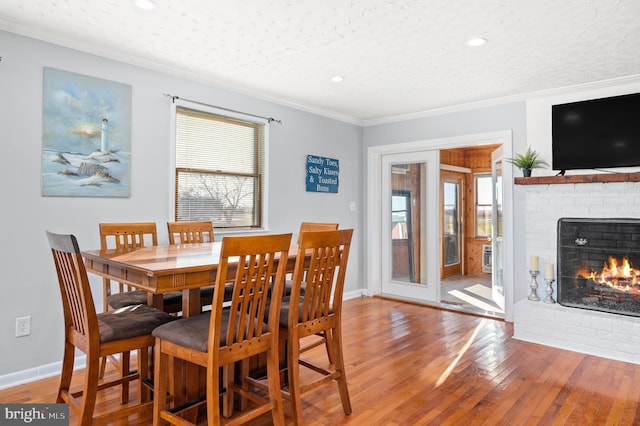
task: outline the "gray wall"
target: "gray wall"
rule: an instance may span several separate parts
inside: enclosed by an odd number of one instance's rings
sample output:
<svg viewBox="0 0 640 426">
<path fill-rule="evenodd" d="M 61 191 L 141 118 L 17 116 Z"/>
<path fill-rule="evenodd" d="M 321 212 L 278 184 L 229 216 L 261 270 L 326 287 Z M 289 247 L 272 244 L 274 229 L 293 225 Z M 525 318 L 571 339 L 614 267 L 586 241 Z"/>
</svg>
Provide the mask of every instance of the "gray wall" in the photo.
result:
<svg viewBox="0 0 640 426">
<path fill-rule="evenodd" d="M 81 248 L 91 249 L 99 247 L 98 223 L 113 221 L 156 221 L 161 244 L 167 242 L 164 223 L 172 218 L 169 194 L 173 172 L 170 168 L 170 102 L 165 93 L 250 113 L 281 119 L 283 124 L 272 124 L 270 131 L 269 227 L 272 232 L 297 232 L 300 220 L 340 222 L 341 228 L 355 228 L 354 238 L 345 291 L 356 293 L 362 286 L 360 234 L 363 199 L 362 181 L 362 131 L 361 127 L 222 89 L 110 60 L 6 32 L 0 31 L 0 94 L 0 134 L 3 157 L 0 173 L 0 197 L 2 201 L 0 243 L 0 290 L 0 387 L 10 382 L 36 376 L 56 373 L 57 363 L 61 360 L 63 339 L 61 303 L 53 264 L 44 231 L 76 234 Z M 133 90 L 131 197 L 121 199 L 42 197 L 40 189 L 41 157 L 42 90 L 43 70 L 45 66 L 132 85 Z M 305 193 L 305 163 L 307 153 L 340 159 L 340 185 L 338 194 Z M 32 315 L 32 334 L 27 337 L 15 338 L 15 318 Z M 92 285 L 98 306 L 102 307 L 100 281 L 92 276 Z M 353 200 L 359 208 L 351 212 L 349 205 Z"/>
<path fill-rule="evenodd" d="M 506 130 L 513 130 L 514 151 L 519 152 L 522 147 L 526 147 L 526 113 L 525 102 L 514 103 L 457 112 L 446 113 L 438 115 L 399 122 L 365 127 L 364 132 L 365 149 L 374 146 L 427 140 Z"/>
</svg>

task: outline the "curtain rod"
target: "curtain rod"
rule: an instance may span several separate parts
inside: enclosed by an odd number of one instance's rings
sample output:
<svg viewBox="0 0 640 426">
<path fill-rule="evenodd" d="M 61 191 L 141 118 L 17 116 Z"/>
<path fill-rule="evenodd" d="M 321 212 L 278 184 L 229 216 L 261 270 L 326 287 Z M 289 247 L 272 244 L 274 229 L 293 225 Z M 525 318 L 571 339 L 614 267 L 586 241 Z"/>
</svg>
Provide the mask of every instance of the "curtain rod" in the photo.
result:
<svg viewBox="0 0 640 426">
<path fill-rule="evenodd" d="M 173 103 L 177 100 L 184 100 L 193 103 L 201 105 L 215 108 L 230 112 L 246 115 L 267 120 L 269 122 L 275 122 L 279 124 L 283 124 L 281 120 L 270 117 L 266 117 L 252 114 L 240 111 L 230 109 L 214 105 L 204 103 L 196 101 L 189 99 L 183 98 L 165 93 L 164 96 L 171 98 Z"/>
</svg>

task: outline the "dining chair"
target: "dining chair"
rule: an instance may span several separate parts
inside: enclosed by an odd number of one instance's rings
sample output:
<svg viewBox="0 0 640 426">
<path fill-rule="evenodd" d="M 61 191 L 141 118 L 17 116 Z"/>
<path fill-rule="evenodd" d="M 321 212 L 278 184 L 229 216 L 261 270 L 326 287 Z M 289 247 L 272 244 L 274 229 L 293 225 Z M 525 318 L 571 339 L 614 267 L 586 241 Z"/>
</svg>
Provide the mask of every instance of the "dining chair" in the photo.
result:
<svg viewBox="0 0 640 426">
<path fill-rule="evenodd" d="M 193 221 L 189 222 L 167 222 L 169 241 L 170 245 L 179 244 L 214 242 L 214 231 L 212 222 L 208 221 Z M 207 286 L 200 289 L 200 294 L 201 306 L 205 307 L 211 305 L 213 297 L 213 286 Z M 225 302 L 231 299 L 232 286 L 226 285 Z"/>
<path fill-rule="evenodd" d="M 349 396 L 343 355 L 341 326 L 343 289 L 353 229 L 341 230 L 303 233 L 300 240 L 293 277 L 293 286 L 291 296 L 283 298 L 280 310 L 280 338 L 286 346 L 287 365 L 286 386 L 282 388 L 283 397 L 290 400 L 293 412 L 294 424 L 303 425 L 301 395 L 321 385 L 336 380 L 344 413 L 348 415 L 352 411 Z M 327 367 L 301 358 L 301 339 L 320 334 L 326 335 Z M 263 381 L 248 377 L 246 368 L 242 373 L 243 381 L 253 385 L 264 386 Z M 305 383 L 300 382 L 300 367 L 305 367 L 319 376 L 315 378 L 313 373 L 305 376 Z M 302 283 L 306 284 L 306 291 L 301 293 Z"/>
<path fill-rule="evenodd" d="M 138 223 L 99 223 L 100 239 L 100 248 L 103 250 L 111 248 L 120 249 L 140 248 L 151 245 L 156 246 L 158 242 L 156 226 L 155 222 L 142 222 Z M 118 292 L 113 292 L 111 279 L 103 278 L 103 310 L 116 309 L 126 306 L 148 303 L 148 293 L 141 290 L 136 290 L 123 283 L 118 283 Z M 176 314 L 182 310 L 182 292 L 163 293 L 163 311 Z"/>
<path fill-rule="evenodd" d="M 170 245 L 179 244 L 213 242 L 214 240 L 214 231 L 212 222 L 208 221 L 193 221 L 189 222 L 167 222 L 169 241 Z"/>
<path fill-rule="evenodd" d="M 308 232 L 329 231 L 333 230 L 337 230 L 339 225 L 338 223 L 328 223 L 306 222 L 301 222 L 297 238 L 297 244 L 299 244 L 303 233 Z M 285 297 L 290 295 L 292 286 L 290 279 L 285 279 L 285 287 L 283 291 L 283 294 Z M 304 292 L 304 285 L 301 291 Z"/>
<path fill-rule="evenodd" d="M 337 230 L 340 224 L 336 223 L 329 223 L 307 222 L 302 221 L 300 225 L 297 241 L 298 245 L 300 243 L 301 237 L 304 232 L 309 232 L 328 231 Z"/>
<path fill-rule="evenodd" d="M 155 366 L 156 382 L 154 406 L 154 426 L 168 421 L 173 424 L 191 424 L 180 415 L 198 405 L 206 404 L 207 425 L 219 425 L 221 418 L 220 396 L 223 396 L 222 415 L 229 418 L 233 413 L 234 393 L 253 401 L 257 406 L 244 411 L 233 419 L 233 424 L 241 424 L 271 410 L 273 424 L 284 425 L 284 417 L 280 389 L 278 357 L 278 319 L 286 266 L 286 262 L 277 259 L 287 259 L 292 234 L 226 237 L 222 241 L 220 259 L 215 281 L 214 300 L 211 311 L 195 316 L 178 320 L 155 329 L 153 334 L 156 338 Z M 167 386 L 170 361 L 178 358 L 206 368 L 206 398 L 177 407 L 167 408 Z M 266 353 L 267 384 L 267 396 L 254 393 L 233 381 L 234 363 Z M 233 283 L 233 296 L 228 307 L 224 307 L 224 283 Z M 268 304 L 269 282 L 274 282 L 272 303 Z M 222 378 L 219 368 L 223 367 Z"/>
<path fill-rule="evenodd" d="M 154 245 L 158 245 L 156 225 L 154 222 L 141 222 L 137 223 L 99 223 L 100 247 L 103 250 L 112 248 L 117 249 L 130 249 Z M 103 312 L 128 306 L 143 304 L 148 304 L 148 296 L 147 292 L 135 289 L 123 283 L 117 283 L 118 292 L 113 292 L 112 281 L 107 278 L 103 278 Z M 169 313 L 176 314 L 182 310 L 182 292 L 169 292 L 163 294 L 163 310 Z M 119 360 L 111 355 L 108 359 L 119 369 L 121 362 L 128 363 L 129 354 L 122 353 Z M 104 376 L 107 358 L 101 361 L 100 378 Z"/>
<path fill-rule="evenodd" d="M 111 423 L 114 419 L 151 409 L 152 405 L 149 390 L 144 385 L 146 379 L 150 378 L 148 349 L 155 344 L 151 332 L 156 327 L 177 319 L 166 313 L 146 305 L 136 305 L 97 314 L 86 271 L 76 238 L 72 235 L 55 234 L 47 231 L 46 233 L 52 253 L 59 283 L 63 308 L 65 335 L 63 360 L 59 386 L 56 399 L 56 403 L 66 403 L 77 413 L 80 425 L 100 423 Z M 116 379 L 108 382 L 100 382 L 100 359 L 106 356 L 131 351 L 137 351 L 137 371 L 131 371 L 128 365 L 124 365 L 121 376 Z M 118 385 L 122 386 L 121 391 L 121 404 L 128 404 L 94 418 L 94 410 L 98 391 Z M 74 370 L 74 362 L 76 348 L 86 355 L 86 365 L 82 390 L 72 392 L 70 388 Z M 129 395 L 128 383 L 138 379 L 139 403 L 133 405 L 128 403 Z"/>
<path fill-rule="evenodd" d="M 302 221 L 300 225 L 297 241 L 297 244 L 300 244 L 303 233 L 308 232 L 330 231 L 337 230 L 340 224 L 336 223 L 329 223 L 307 222 Z M 306 339 L 310 341 L 301 347 L 299 351 L 304 352 L 322 344 L 327 345 L 325 332 L 320 332 L 316 334 L 321 338 L 319 339 Z M 285 287 L 283 293 L 285 297 L 291 295 L 292 283 L 288 278 L 285 282 Z M 301 294 L 304 294 L 305 290 L 305 286 L 306 279 L 302 279 Z M 331 364 L 333 360 L 327 346 L 327 351 Z"/>
</svg>

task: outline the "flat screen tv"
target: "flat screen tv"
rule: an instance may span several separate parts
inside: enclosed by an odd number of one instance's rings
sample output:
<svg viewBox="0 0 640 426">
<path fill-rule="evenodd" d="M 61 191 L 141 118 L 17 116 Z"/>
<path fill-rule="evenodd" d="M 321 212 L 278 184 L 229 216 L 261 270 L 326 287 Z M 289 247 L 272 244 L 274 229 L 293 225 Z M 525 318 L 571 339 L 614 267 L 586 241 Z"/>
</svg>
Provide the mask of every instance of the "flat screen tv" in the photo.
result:
<svg viewBox="0 0 640 426">
<path fill-rule="evenodd" d="M 556 105 L 552 105 L 552 169 L 562 171 L 576 169 L 595 169 L 640 166 L 640 93 L 632 94 Z"/>
</svg>

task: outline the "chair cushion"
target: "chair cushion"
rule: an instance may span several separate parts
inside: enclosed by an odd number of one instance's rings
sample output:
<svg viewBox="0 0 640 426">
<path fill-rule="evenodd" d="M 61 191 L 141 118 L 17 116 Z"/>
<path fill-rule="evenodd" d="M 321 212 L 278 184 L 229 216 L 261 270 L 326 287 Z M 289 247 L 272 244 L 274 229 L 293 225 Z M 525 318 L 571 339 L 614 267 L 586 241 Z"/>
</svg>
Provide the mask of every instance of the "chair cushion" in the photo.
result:
<svg viewBox="0 0 640 426">
<path fill-rule="evenodd" d="M 200 291 L 201 303 L 202 306 L 206 306 L 212 304 L 214 290 L 214 286 L 208 286 L 206 287 L 202 287 Z M 225 285 L 224 301 L 229 301 L 232 299 L 233 291 L 233 283 Z"/>
<path fill-rule="evenodd" d="M 291 301 L 291 299 L 288 295 L 287 297 L 283 297 L 281 304 L 280 311 L 279 323 L 280 327 L 288 327 L 288 319 Z M 298 322 L 302 322 L 302 316 L 301 312 L 304 304 L 304 299 L 302 295 L 299 300 L 298 317 Z M 329 314 L 333 314 L 333 310 L 329 308 Z"/>
<path fill-rule="evenodd" d="M 101 343 L 151 334 L 154 329 L 163 324 L 176 320 L 176 317 L 144 304 L 128 306 L 118 309 L 98 314 L 98 323 Z"/>
<path fill-rule="evenodd" d="M 293 284 L 293 282 L 289 280 L 285 280 L 285 285 L 283 291 L 283 295 L 284 297 L 289 296 L 291 295 Z M 306 282 L 302 282 L 300 290 L 300 294 L 301 296 L 305 294 L 306 284 Z"/>
<path fill-rule="evenodd" d="M 107 302 L 110 307 L 114 309 L 119 309 L 128 306 L 143 304 L 147 304 L 147 292 L 139 290 L 130 291 L 115 293 L 111 295 L 107 298 Z M 181 292 L 177 291 L 175 292 L 163 293 L 163 302 L 164 306 L 172 306 L 176 305 L 181 306 L 182 302 L 182 296 Z"/>
<path fill-rule="evenodd" d="M 207 349 L 211 312 L 209 311 L 196 316 L 181 319 L 159 327 L 152 331 L 152 336 L 189 348 L 203 352 L 207 352 Z M 226 334 L 229 323 L 229 309 L 224 309 L 222 314 L 221 327 L 219 335 L 220 341 L 220 346 L 226 346 Z M 268 324 L 263 324 L 263 330 L 266 330 Z"/>
</svg>

